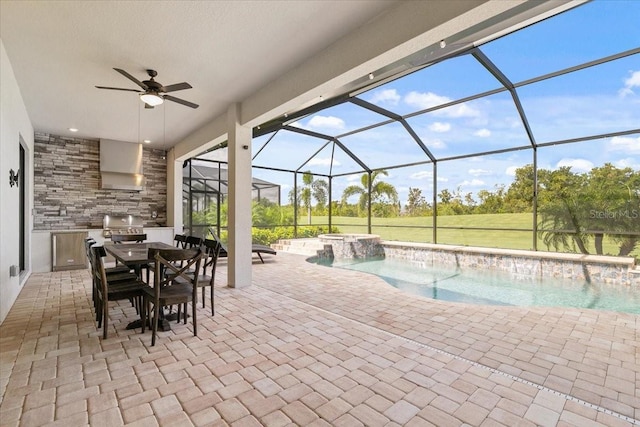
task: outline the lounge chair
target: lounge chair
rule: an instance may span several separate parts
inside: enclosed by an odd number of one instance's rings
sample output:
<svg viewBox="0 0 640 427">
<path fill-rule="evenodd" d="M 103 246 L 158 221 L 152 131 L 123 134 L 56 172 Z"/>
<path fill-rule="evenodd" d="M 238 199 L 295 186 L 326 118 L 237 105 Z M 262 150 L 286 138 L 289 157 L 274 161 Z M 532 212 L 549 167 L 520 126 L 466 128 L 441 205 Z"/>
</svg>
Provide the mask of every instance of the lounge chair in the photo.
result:
<svg viewBox="0 0 640 427">
<path fill-rule="evenodd" d="M 277 254 L 276 250 L 266 245 L 258 244 L 252 244 L 252 253 L 257 254 L 263 264 L 264 260 L 261 254 L 266 254 L 275 255 Z M 214 229 L 210 228 L 209 227 L 209 231 L 212 236 L 212 239 L 216 241 L 220 247 L 220 249 L 218 257 L 228 257 L 228 252 L 227 247 L 220 239 L 217 235 Z"/>
</svg>

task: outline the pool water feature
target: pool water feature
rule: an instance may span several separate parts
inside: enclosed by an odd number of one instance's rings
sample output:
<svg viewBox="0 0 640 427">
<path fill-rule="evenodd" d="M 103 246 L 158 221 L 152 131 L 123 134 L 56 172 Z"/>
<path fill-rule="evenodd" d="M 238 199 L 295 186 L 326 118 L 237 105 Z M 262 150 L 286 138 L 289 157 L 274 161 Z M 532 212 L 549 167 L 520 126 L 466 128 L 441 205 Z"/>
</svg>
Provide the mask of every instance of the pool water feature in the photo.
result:
<svg viewBox="0 0 640 427">
<path fill-rule="evenodd" d="M 587 308 L 640 314 L 640 290 L 630 286 L 621 286 L 583 281 L 525 276 L 518 276 L 500 271 L 464 269 L 453 266 L 423 266 L 414 262 L 399 259 L 379 258 L 365 261 L 351 260 L 315 260 L 316 263 L 333 267 L 354 270 L 377 275 L 393 286 L 405 292 L 440 300 L 487 305 L 540 306 Z"/>
</svg>

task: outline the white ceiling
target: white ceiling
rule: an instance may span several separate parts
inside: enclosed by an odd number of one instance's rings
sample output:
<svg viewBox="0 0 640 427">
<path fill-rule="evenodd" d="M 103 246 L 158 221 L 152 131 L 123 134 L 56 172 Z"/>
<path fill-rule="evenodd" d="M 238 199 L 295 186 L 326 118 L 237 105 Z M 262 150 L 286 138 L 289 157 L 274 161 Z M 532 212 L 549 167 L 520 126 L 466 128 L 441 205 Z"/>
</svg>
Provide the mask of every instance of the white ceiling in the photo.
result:
<svg viewBox="0 0 640 427">
<path fill-rule="evenodd" d="M 35 130 L 61 135 L 134 141 L 148 138 L 160 146 L 171 146 L 208 120 L 225 112 L 229 104 L 239 101 L 393 5 L 394 1 L 116 1 L 2 1 L 0 2 L 1 36 Z M 196 110 L 171 102 L 147 111 L 134 92 L 98 90 L 95 85 L 139 89 L 136 85 L 111 68 L 122 68 L 140 80 L 147 80 L 146 69 L 151 68 L 158 72 L 157 80 L 165 85 L 186 81 L 194 87 L 171 94 L 200 105 Z M 79 128 L 78 134 L 70 134 L 68 127 Z"/>
<path fill-rule="evenodd" d="M 332 91 L 368 74 L 369 69 L 348 73 L 364 62 L 382 69 L 403 56 L 417 52 L 429 45 L 438 46 L 441 34 L 459 34 L 458 41 L 467 43 L 489 35 L 569 1 L 509 0 L 410 1 L 386 0 L 127 1 L 26 1 L 0 0 L 0 36 L 12 66 L 34 130 L 58 135 L 131 141 L 152 140 L 151 147 L 167 149 L 193 135 L 202 140 L 202 130 L 225 114 L 231 104 L 247 100 L 263 102 L 246 102 L 247 115 L 259 116 L 251 108 L 256 105 L 290 103 L 302 92 L 301 80 L 282 81 L 293 70 L 316 86 Z M 146 68 L 158 71 L 157 81 L 165 85 L 188 81 L 194 88 L 170 93 L 175 96 L 200 105 L 196 110 L 168 101 L 152 110 L 146 110 L 135 92 L 98 90 L 95 85 L 139 89 L 134 83 L 115 71 L 114 67 L 123 69 L 141 81 L 147 79 Z M 333 88 L 326 83 L 339 74 L 342 80 L 332 80 Z M 69 131 L 70 126 L 80 130 L 74 134 Z M 385 51 L 394 53 L 383 58 Z"/>
</svg>

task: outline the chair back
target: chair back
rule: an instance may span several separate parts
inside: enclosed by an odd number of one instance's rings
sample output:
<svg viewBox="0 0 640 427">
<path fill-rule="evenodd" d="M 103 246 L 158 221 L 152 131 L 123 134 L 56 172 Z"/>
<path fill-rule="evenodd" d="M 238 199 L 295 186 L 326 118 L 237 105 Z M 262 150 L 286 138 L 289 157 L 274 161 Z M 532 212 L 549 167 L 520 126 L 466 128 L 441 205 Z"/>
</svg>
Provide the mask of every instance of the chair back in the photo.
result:
<svg viewBox="0 0 640 427">
<path fill-rule="evenodd" d="M 104 266 L 104 262 L 103 258 L 106 257 L 106 251 L 103 246 L 93 245 L 90 251 L 90 259 L 93 275 L 95 282 L 95 289 L 98 294 L 98 297 L 105 301 L 107 300 L 107 294 L 108 290 L 107 287 L 108 283 Z"/>
<path fill-rule="evenodd" d="M 88 259 L 90 268 L 93 269 L 92 256 L 92 254 L 91 247 L 96 244 L 96 240 L 93 237 L 89 237 L 85 239 L 85 250 L 87 258 Z"/>
<path fill-rule="evenodd" d="M 203 254 L 201 248 L 187 249 L 165 249 L 149 248 L 148 258 L 155 260 L 154 283 L 155 304 L 158 304 L 161 288 L 169 285 L 178 278 L 193 285 L 195 295 L 198 279 L 198 274 L 190 274 L 190 270 L 199 271 Z"/>
<path fill-rule="evenodd" d="M 186 247 L 189 248 L 200 247 L 202 244 L 202 239 L 198 237 L 192 236 L 186 236 Z"/>
<path fill-rule="evenodd" d="M 143 242 L 148 239 L 146 234 L 115 234 L 111 236 L 111 241 L 115 244 L 120 244 L 124 242 L 134 242 L 139 243 Z"/>
<path fill-rule="evenodd" d="M 186 235 L 176 234 L 174 237 L 175 247 L 178 248 L 182 248 L 182 249 L 186 248 Z"/>
<path fill-rule="evenodd" d="M 218 247 L 218 255 L 224 257 L 228 256 L 228 251 L 226 245 L 222 242 L 217 234 L 214 229 L 215 228 L 209 227 L 209 231 L 212 237 L 212 240 L 215 241 Z"/>
<path fill-rule="evenodd" d="M 203 261 L 202 274 L 204 276 L 208 276 L 207 272 L 210 268 L 210 283 L 213 284 L 214 280 L 217 263 L 221 248 L 219 244 L 215 240 L 209 239 L 205 239 L 204 244 L 206 252 L 206 258 L 204 263 Z"/>
</svg>

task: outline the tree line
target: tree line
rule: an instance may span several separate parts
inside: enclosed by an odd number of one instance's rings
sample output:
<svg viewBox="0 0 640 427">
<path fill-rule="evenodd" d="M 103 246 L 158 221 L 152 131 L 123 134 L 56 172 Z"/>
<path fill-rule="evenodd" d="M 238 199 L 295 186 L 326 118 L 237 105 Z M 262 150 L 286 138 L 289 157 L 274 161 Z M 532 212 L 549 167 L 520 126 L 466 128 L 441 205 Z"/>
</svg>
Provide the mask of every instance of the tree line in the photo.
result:
<svg viewBox="0 0 640 427">
<path fill-rule="evenodd" d="M 558 250 L 569 249 L 575 252 L 603 254 L 603 236 L 608 235 L 619 247 L 619 255 L 629 255 L 640 241 L 640 172 L 629 167 L 619 168 L 608 163 L 584 173 L 573 172 L 570 167 L 561 167 L 555 170 L 537 169 L 537 178 L 532 164 L 516 169 L 514 179 L 508 186 L 498 185 L 492 190 L 485 189 L 478 191 L 475 197 L 471 192 L 463 193 L 460 189 L 452 190 L 445 188 L 438 193 L 436 207 L 438 215 L 463 215 L 497 213 L 533 213 L 535 199 L 537 204 L 538 226 L 542 240 L 549 247 Z M 404 208 L 400 203 L 394 186 L 381 179 L 389 173 L 382 170 L 362 175 L 360 184 L 346 187 L 339 201 L 332 201 L 332 215 L 367 217 L 369 210 L 369 179 L 371 179 L 371 214 L 376 217 L 417 216 L 428 216 L 433 214 L 434 204 L 427 200 L 419 188 L 410 188 Z M 311 214 L 326 215 L 328 208 L 328 185 L 324 179 L 317 179 L 308 171 L 303 176 L 303 186 L 298 189 L 298 204 L 304 210 L 310 223 Z M 290 202 L 293 206 L 294 195 L 293 189 L 289 196 Z"/>
</svg>

